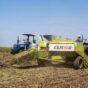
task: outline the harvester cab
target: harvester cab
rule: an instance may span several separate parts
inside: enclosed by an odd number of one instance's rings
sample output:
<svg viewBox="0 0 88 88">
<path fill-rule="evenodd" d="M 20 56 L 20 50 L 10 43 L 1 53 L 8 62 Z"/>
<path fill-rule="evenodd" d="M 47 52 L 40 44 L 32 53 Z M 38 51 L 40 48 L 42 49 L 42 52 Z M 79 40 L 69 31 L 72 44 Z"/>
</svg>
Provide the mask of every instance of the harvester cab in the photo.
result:
<svg viewBox="0 0 88 88">
<path fill-rule="evenodd" d="M 21 42 L 20 44 L 19 35 L 17 38 L 17 44 L 14 44 L 12 49 L 11 52 L 13 54 L 20 53 L 18 52 L 26 50 L 30 48 L 31 48 L 33 43 L 36 43 L 36 41 L 34 37 L 36 36 L 32 34 L 21 34 L 27 37 L 22 44 Z M 30 41 L 30 37 L 32 37 L 32 41 Z"/>
</svg>

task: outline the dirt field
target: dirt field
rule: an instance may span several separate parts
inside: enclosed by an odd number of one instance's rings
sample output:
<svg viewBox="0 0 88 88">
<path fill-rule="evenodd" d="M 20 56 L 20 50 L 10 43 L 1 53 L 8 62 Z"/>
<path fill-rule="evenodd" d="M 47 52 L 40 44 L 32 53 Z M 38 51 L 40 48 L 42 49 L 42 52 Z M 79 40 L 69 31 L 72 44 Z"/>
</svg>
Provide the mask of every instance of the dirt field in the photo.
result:
<svg viewBox="0 0 88 88">
<path fill-rule="evenodd" d="M 51 66 L 43 67 L 32 67 L 23 69 L 19 69 L 15 68 L 12 67 L 8 64 L 12 57 L 13 56 L 7 53 L 3 53 L 5 54 L 0 54 L 0 60 L 4 65 L 3 64 L 0 68 L 0 88 L 88 88 L 88 69 L 84 69 L 78 70 L 73 69 L 73 68 L 66 65 Z"/>
</svg>

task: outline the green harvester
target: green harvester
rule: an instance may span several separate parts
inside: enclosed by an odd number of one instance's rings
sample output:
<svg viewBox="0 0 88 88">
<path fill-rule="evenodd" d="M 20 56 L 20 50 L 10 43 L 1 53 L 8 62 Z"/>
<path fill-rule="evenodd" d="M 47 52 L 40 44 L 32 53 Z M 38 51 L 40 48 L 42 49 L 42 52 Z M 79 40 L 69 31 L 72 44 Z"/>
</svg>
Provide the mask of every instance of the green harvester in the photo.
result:
<svg viewBox="0 0 88 88">
<path fill-rule="evenodd" d="M 36 43 L 36 47 L 29 48 L 27 51 L 23 51 L 15 55 L 14 56 L 14 57 L 11 63 L 13 66 L 20 67 L 32 66 L 37 65 L 44 65 L 48 62 L 53 64 L 57 64 L 61 62 L 64 63 L 71 64 L 75 67 L 73 68 L 77 68 L 80 69 L 78 68 L 88 67 L 88 43 L 84 43 L 83 41 L 77 41 L 73 39 L 71 39 L 57 38 L 56 36 L 52 35 L 38 35 L 39 41 Z"/>
</svg>

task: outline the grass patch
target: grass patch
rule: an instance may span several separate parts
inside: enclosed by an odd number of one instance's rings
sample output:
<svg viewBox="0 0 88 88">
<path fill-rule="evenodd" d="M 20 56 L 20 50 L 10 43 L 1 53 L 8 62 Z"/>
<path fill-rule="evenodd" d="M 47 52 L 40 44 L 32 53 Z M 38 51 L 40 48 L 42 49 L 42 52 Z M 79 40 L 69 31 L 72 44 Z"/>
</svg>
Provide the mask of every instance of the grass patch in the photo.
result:
<svg viewBox="0 0 88 88">
<path fill-rule="evenodd" d="M 11 48 L 9 47 L 0 47 L 0 52 L 2 53 L 7 52 L 7 53 L 11 52 Z"/>
</svg>

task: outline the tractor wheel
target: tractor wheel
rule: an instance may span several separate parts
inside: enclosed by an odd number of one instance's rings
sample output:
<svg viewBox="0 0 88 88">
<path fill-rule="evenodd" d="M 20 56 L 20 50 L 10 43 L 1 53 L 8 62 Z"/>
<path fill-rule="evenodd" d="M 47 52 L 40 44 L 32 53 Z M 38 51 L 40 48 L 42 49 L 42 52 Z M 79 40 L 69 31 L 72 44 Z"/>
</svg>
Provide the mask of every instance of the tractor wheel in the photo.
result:
<svg viewBox="0 0 88 88">
<path fill-rule="evenodd" d="M 74 68 L 79 69 L 83 68 L 83 64 L 82 57 L 80 56 L 78 56 L 73 63 Z"/>
<path fill-rule="evenodd" d="M 11 50 L 11 54 L 13 54 L 13 55 L 17 53 L 13 50 Z"/>
<path fill-rule="evenodd" d="M 16 54 L 20 52 L 18 51 L 17 51 L 11 50 L 11 54 L 15 55 Z"/>
</svg>

